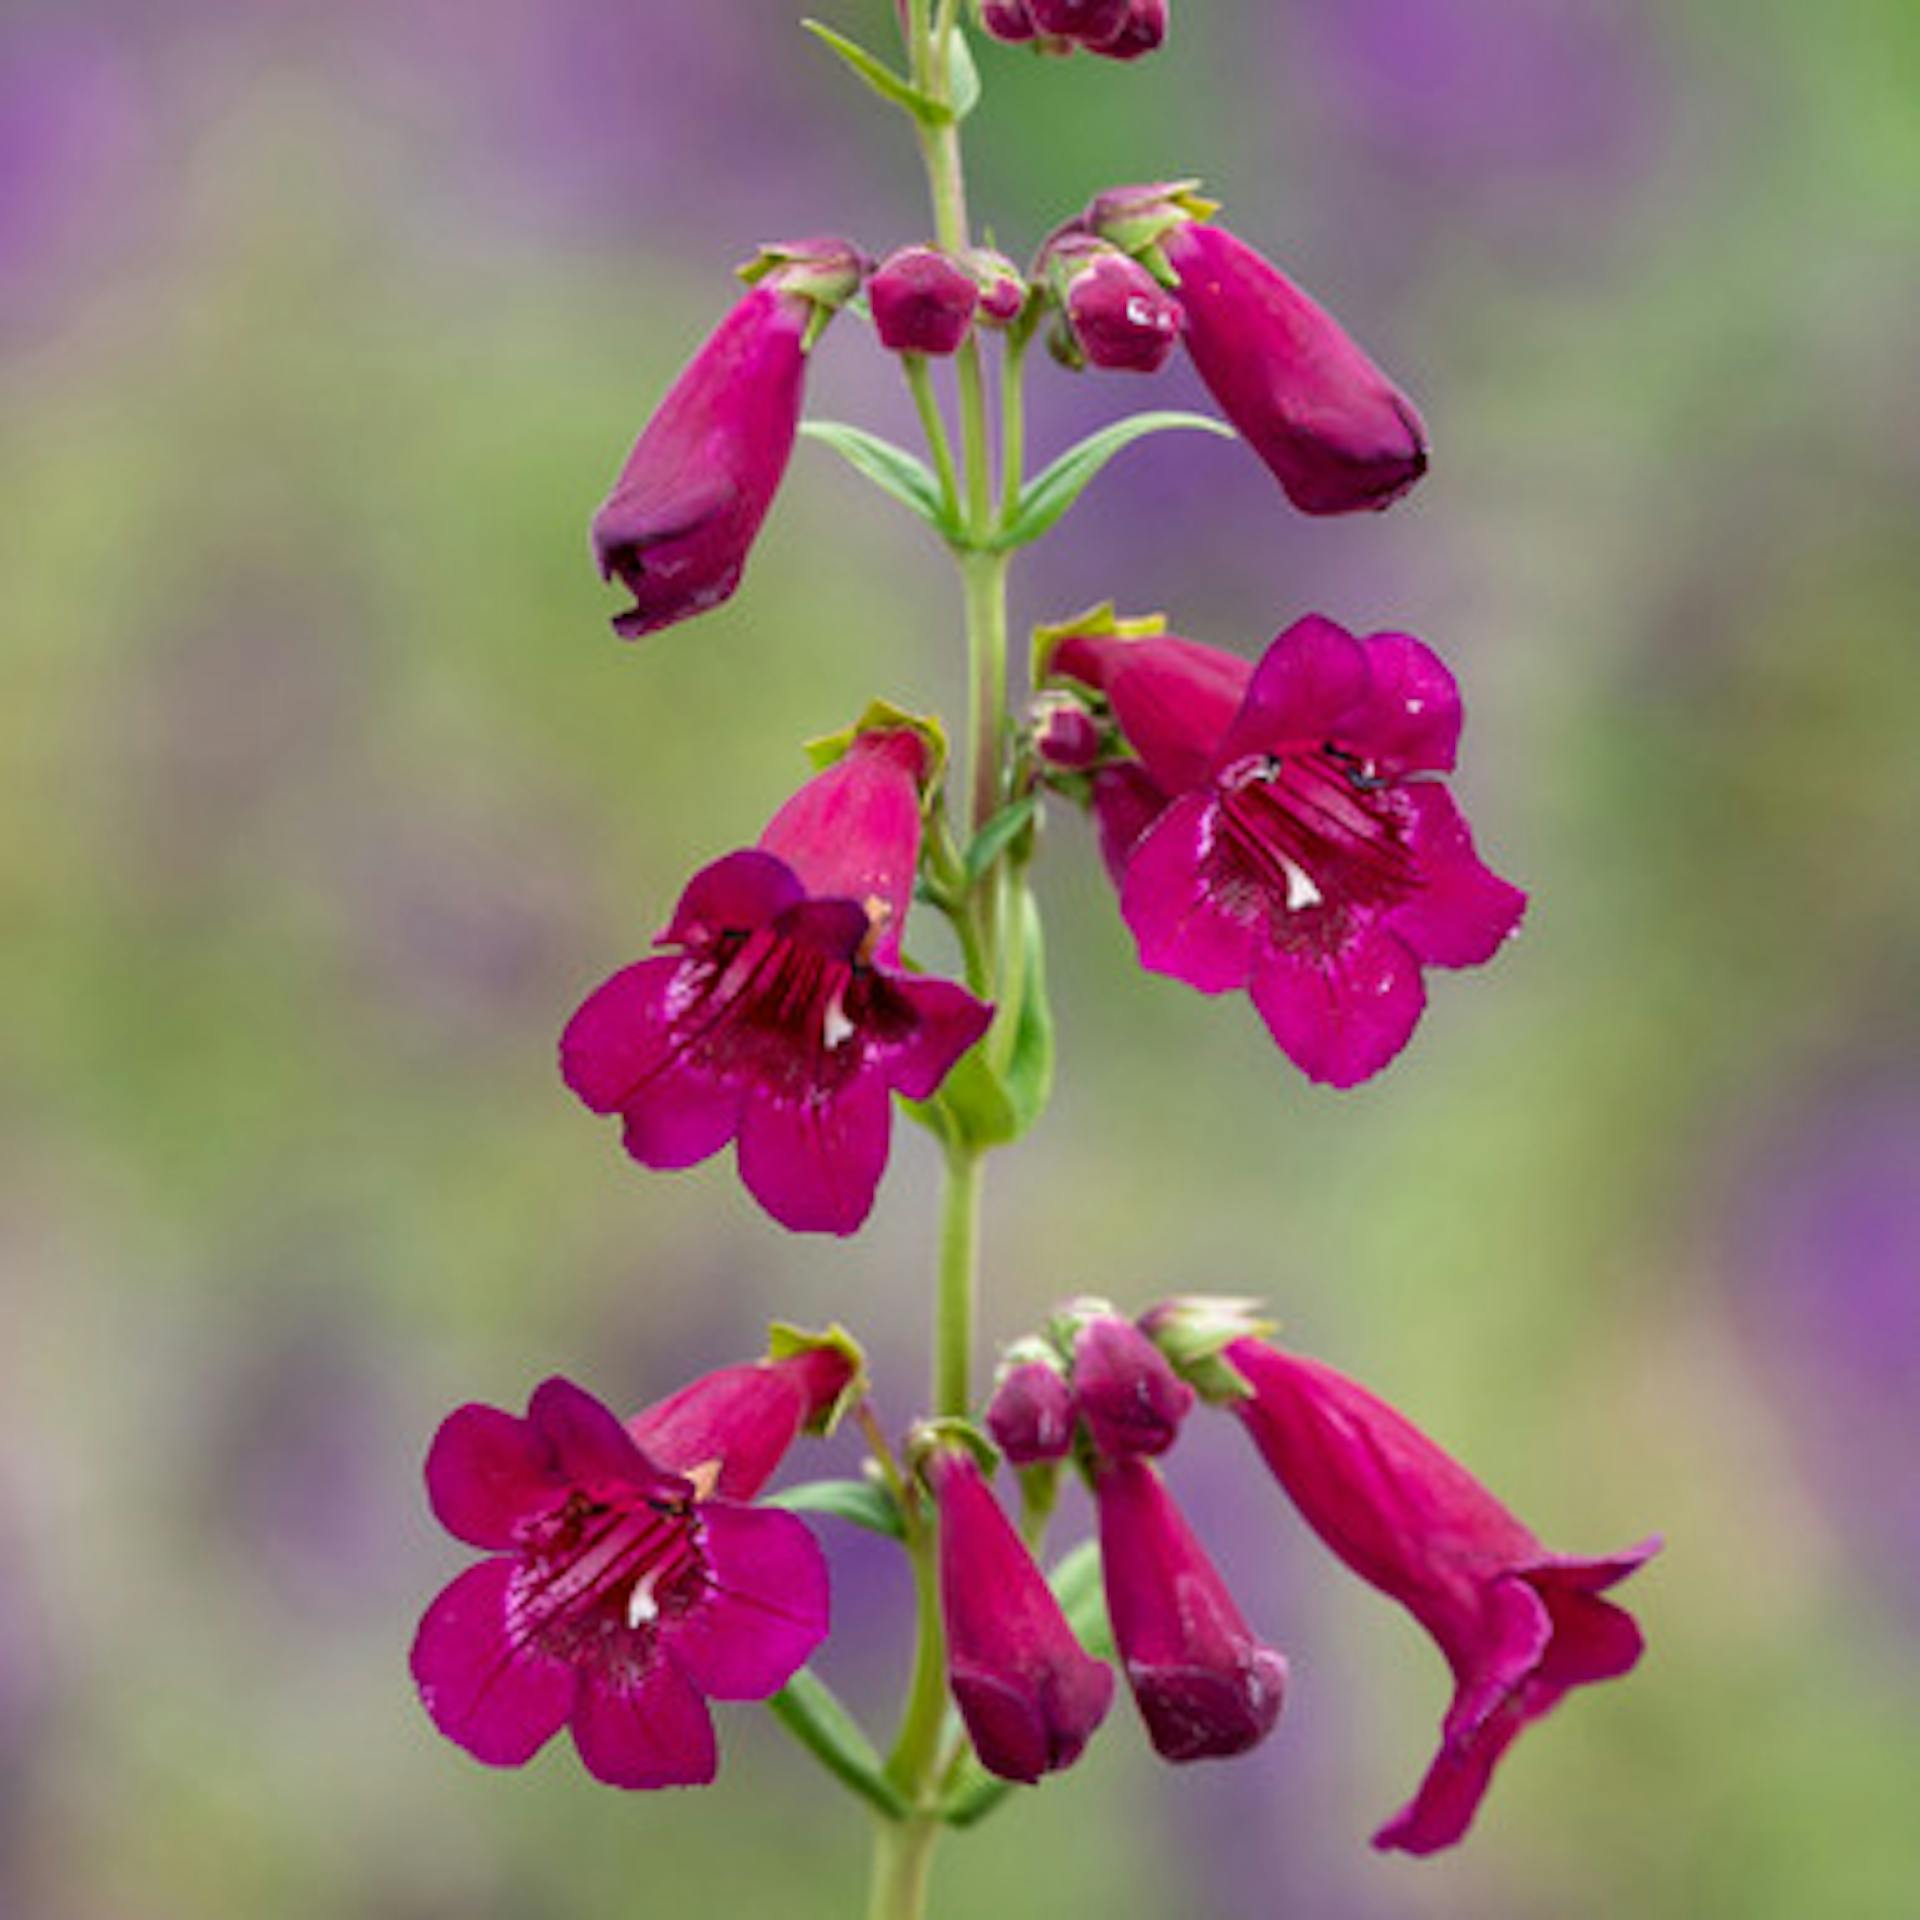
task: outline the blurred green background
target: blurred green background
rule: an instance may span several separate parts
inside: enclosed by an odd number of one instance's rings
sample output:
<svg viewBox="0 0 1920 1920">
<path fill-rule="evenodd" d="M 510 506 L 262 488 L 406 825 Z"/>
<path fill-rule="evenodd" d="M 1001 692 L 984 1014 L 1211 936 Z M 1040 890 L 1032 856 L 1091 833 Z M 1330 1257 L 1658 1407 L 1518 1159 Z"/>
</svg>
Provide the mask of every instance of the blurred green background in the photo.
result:
<svg viewBox="0 0 1920 1920">
<path fill-rule="evenodd" d="M 418 1464 L 441 1413 L 563 1370 L 627 1406 L 755 1348 L 768 1316 L 848 1320 L 875 1349 L 888 1418 L 918 1411 L 935 1156 L 905 1127 L 871 1229 L 850 1245 L 787 1239 L 743 1198 L 729 1165 L 643 1177 L 558 1085 L 552 1041 L 578 997 L 650 938 L 690 868 L 749 838 L 804 771 L 796 746 L 879 696 L 954 709 L 959 642 L 944 556 L 818 448 L 803 448 L 736 602 L 635 648 L 610 638 L 585 523 L 633 435 L 758 239 L 840 228 L 879 253 L 926 230 L 910 147 L 770 1 L 406 0 L 405 5 L 15 0 L 0 7 L 0 618 L 6 1316 L 0 1383 L 0 1911 L 11 1920 L 618 1920 L 664 1913 L 842 1916 L 858 1910 L 863 1823 L 752 1708 L 722 1709 L 725 1773 L 710 1793 L 630 1799 L 587 1783 L 561 1741 L 523 1776 L 486 1773 L 431 1733 L 404 1672 L 417 1610 L 465 1558 L 426 1514 Z M 1232 1432 L 1197 1431 L 1172 1478 L 1296 1683 L 1280 1733 L 1251 1761 L 1178 1775 L 1153 1763 L 1124 1703 L 1082 1768 L 942 1854 L 936 1913 L 1775 1920 L 1920 1912 L 1920 860 L 1919 14 L 1908 1 L 1176 0 L 1172 48 L 1133 69 L 984 49 L 975 212 L 1016 255 L 1104 184 L 1201 172 L 1236 225 L 1339 310 L 1426 410 L 1438 453 L 1427 485 L 1384 519 L 1302 521 L 1241 448 L 1187 435 L 1122 458 L 1015 584 L 1022 625 L 1107 596 L 1249 653 L 1302 610 L 1423 633 L 1459 667 L 1470 706 L 1462 791 L 1490 858 L 1534 891 L 1526 934 L 1483 974 L 1446 976 L 1404 1061 L 1357 1094 L 1316 1094 L 1278 1059 L 1243 1002 L 1212 1003 L 1138 970 L 1081 822 L 1056 811 L 1041 858 L 1064 1050 L 1053 1113 L 992 1179 L 987 1336 L 1009 1338 L 1063 1293 L 1263 1292 L 1299 1342 L 1390 1394 L 1569 1552 L 1670 1540 L 1629 1594 L 1652 1645 L 1635 1679 L 1582 1696 L 1519 1745 L 1464 1849 L 1418 1864 L 1364 1846 L 1425 1766 L 1446 1686 L 1425 1638 L 1316 1548 Z M 835 1680 L 877 1712 L 904 1660 L 905 1582 L 878 1545 L 836 1540 Z M 814 409 L 906 434 L 897 378 L 852 322 L 818 356 Z M 1183 368 L 1148 387 L 1042 369 L 1039 451 L 1132 404 L 1205 404 Z M 884 0 L 822 0 L 835 24 L 880 42 Z"/>
</svg>

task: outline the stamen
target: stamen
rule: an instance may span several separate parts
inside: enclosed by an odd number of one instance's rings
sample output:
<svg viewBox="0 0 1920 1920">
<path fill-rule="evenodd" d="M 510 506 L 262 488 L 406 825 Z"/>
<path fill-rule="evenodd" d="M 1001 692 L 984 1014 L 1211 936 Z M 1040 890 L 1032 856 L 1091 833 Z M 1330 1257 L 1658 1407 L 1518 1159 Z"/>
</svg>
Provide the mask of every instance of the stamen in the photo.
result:
<svg viewBox="0 0 1920 1920">
<path fill-rule="evenodd" d="M 836 992 L 826 1005 L 823 1020 L 823 1032 L 824 1044 L 829 1051 L 835 1050 L 852 1037 L 857 1030 L 855 1022 L 848 1017 L 844 1009 L 842 992 Z"/>
<path fill-rule="evenodd" d="M 660 1610 L 654 1591 L 661 1569 L 654 1567 L 645 1572 L 635 1584 L 630 1597 L 627 1610 L 627 1621 L 630 1628 L 637 1629 L 656 1620 Z"/>
<path fill-rule="evenodd" d="M 1285 909 L 1291 913 L 1323 904 L 1325 896 L 1306 871 L 1296 862 L 1284 855 L 1278 857 L 1283 870 L 1286 884 Z"/>
</svg>

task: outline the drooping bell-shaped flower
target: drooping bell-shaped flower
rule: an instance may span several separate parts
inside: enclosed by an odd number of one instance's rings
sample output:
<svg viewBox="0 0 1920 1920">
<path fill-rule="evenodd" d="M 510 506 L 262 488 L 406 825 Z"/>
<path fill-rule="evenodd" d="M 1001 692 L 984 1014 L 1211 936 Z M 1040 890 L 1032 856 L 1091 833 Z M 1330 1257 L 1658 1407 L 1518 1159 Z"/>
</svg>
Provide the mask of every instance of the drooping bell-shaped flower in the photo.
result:
<svg viewBox="0 0 1920 1920">
<path fill-rule="evenodd" d="M 882 345 L 891 351 L 937 357 L 952 356 L 964 342 L 982 298 L 981 284 L 959 262 L 935 246 L 915 245 L 899 249 L 880 264 L 869 282 L 868 295 L 875 328 Z"/>
<path fill-rule="evenodd" d="M 1027 9 L 1038 32 L 1085 46 L 1097 46 L 1114 38 L 1126 25 L 1133 0 L 1026 0 Z"/>
<path fill-rule="evenodd" d="M 1149 255 L 1174 276 L 1185 323 L 1183 338 L 1200 376 L 1233 426 L 1272 471 L 1293 504 L 1306 513 L 1324 515 L 1387 507 L 1419 480 L 1428 465 L 1426 433 L 1418 413 L 1327 311 L 1249 245 L 1203 216 L 1209 205 L 1194 198 L 1186 182 L 1115 188 L 1095 199 L 1083 219 L 1084 228 L 1133 252 Z"/>
<path fill-rule="evenodd" d="M 939 1571 L 952 1694 L 983 1766 L 1000 1777 L 1029 1783 L 1073 1764 L 1110 1709 L 1114 1687 L 1112 1670 L 1083 1650 L 1039 1567 L 1002 1510 L 971 1451 L 957 1447 L 936 1449 L 924 1468 L 939 1514 Z"/>
<path fill-rule="evenodd" d="M 1161 1758 L 1174 1762 L 1227 1757 L 1251 1750 L 1271 1731 L 1281 1710 L 1287 1675 L 1285 1658 L 1253 1636 L 1220 1575 L 1174 1503 L 1152 1462 L 1137 1454 L 1099 1464 L 1095 1477 L 1104 1583 L 1116 1645 L 1151 1742 Z"/>
<path fill-rule="evenodd" d="M 712 609 L 730 598 L 789 461 L 800 418 L 808 350 L 824 317 L 859 288 L 863 262 L 844 240 L 816 239 L 768 249 L 750 273 L 759 277 L 682 372 L 637 441 L 592 526 L 592 546 L 603 578 L 620 578 L 635 602 L 611 624 L 625 638 L 636 638 Z"/>
<path fill-rule="evenodd" d="M 1519 924 L 1526 896 L 1480 863 L 1467 824 L 1436 775 L 1453 770 L 1462 716 L 1457 686 L 1442 661 L 1418 639 L 1390 632 L 1357 639 L 1328 619 L 1309 615 L 1279 635 L 1255 669 L 1232 655 L 1180 639 L 1069 638 L 1055 646 L 1049 670 L 1105 694 L 1123 736 L 1140 757 L 1141 775 L 1094 791 L 1109 867 L 1118 866 L 1122 910 L 1146 966 L 1214 994 L 1246 988 L 1280 1048 L 1314 1081 L 1350 1087 L 1378 1072 L 1405 1046 L 1424 1008 L 1423 966 L 1468 967 L 1488 961 Z M 1167 805 L 1149 818 L 1156 791 Z"/>
<path fill-rule="evenodd" d="M 1171 1447 L 1195 1399 L 1194 1389 L 1179 1377 L 1158 1347 L 1136 1325 L 1115 1313 L 1101 1312 L 1084 1319 L 1074 1338 L 1072 1388 L 1076 1405 L 1101 1456 L 1108 1460 L 1162 1454 Z"/>
<path fill-rule="evenodd" d="M 981 0 L 979 11 L 980 24 L 989 37 L 1007 44 L 1024 44 L 1032 42 L 1037 37 L 1038 30 L 1028 6 L 1028 0 Z"/>
<path fill-rule="evenodd" d="M 650 1451 L 595 1397 L 557 1377 L 535 1390 L 524 1418 L 483 1404 L 460 1407 L 440 1426 L 427 1461 L 427 1485 L 435 1514 L 454 1536 L 491 1556 L 454 1579 L 426 1610 L 412 1649 L 412 1673 L 434 1725 L 478 1759 L 495 1766 L 523 1765 L 564 1725 L 593 1777 L 626 1789 L 705 1784 L 714 1778 L 718 1756 L 707 1700 L 755 1700 L 778 1691 L 827 1635 L 826 1562 L 803 1522 L 783 1511 L 754 1509 L 716 1490 L 730 1479 L 743 1494 L 766 1465 L 760 1394 L 717 1394 L 694 1434 L 654 1410 L 634 1424 L 653 1431 Z M 736 1465 L 735 1441 L 745 1446 L 751 1464 Z M 742 1413 L 738 1429 L 726 1416 L 727 1401 Z"/>
<path fill-rule="evenodd" d="M 1642 1634 L 1630 1614 L 1599 1596 L 1643 1565 L 1659 1547 L 1657 1539 L 1601 1559 L 1553 1554 L 1479 1482 L 1393 1408 L 1329 1366 L 1244 1337 L 1227 1345 L 1224 1356 L 1252 1391 L 1231 1404 L 1266 1462 L 1313 1529 L 1356 1574 L 1406 1606 L 1439 1644 L 1455 1678 L 1455 1696 L 1443 1724 L 1440 1748 L 1414 1800 L 1375 1835 L 1375 1846 L 1424 1854 L 1452 1845 L 1464 1836 L 1502 1754 L 1526 1725 L 1552 1710 L 1571 1688 L 1625 1675 L 1642 1655 Z"/>
<path fill-rule="evenodd" d="M 843 757 L 814 778 L 774 816 L 756 848 L 729 854 L 693 877 L 659 943 L 670 952 L 627 966 L 588 997 L 563 1034 L 560 1059 L 567 1084 L 594 1112 L 621 1114 L 627 1151 L 645 1166 L 670 1170 L 698 1163 L 737 1139 L 740 1176 L 762 1206 L 788 1229 L 852 1234 L 867 1216 L 889 1152 L 892 1093 L 925 1100 L 986 1029 L 992 1010 L 955 983 L 906 971 L 899 949 L 917 862 L 929 748 L 918 731 L 902 725 L 858 732 Z"/>
</svg>

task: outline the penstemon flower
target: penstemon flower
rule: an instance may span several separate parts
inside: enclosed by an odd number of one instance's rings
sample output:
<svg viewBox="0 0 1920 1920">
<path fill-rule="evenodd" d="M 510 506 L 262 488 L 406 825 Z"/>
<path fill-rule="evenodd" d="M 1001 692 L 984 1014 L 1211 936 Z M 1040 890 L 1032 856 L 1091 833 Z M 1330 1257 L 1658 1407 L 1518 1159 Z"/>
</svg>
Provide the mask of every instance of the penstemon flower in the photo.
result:
<svg viewBox="0 0 1920 1920">
<path fill-rule="evenodd" d="M 565 1081 L 594 1112 L 621 1114 L 628 1153 L 649 1168 L 682 1169 L 738 1140 L 741 1178 L 763 1207 L 789 1229 L 850 1234 L 866 1219 L 889 1153 L 892 1093 L 926 1100 L 985 1029 L 992 1010 L 956 984 L 905 972 L 899 955 L 920 839 L 920 790 L 930 751 L 920 733 L 907 727 L 858 732 L 843 758 L 817 776 L 773 818 L 756 848 L 728 855 L 694 876 L 660 942 L 675 952 L 635 963 L 607 980 L 577 1011 L 561 1041 Z"/>
<path fill-rule="evenodd" d="M 624 1788 L 705 1783 L 718 1765 L 709 1700 L 756 1699 L 877 1816 L 871 1920 L 922 1920 L 935 1839 L 979 1824 L 1010 1791 L 1074 1765 L 1110 1712 L 1120 1668 L 1155 1752 L 1176 1763 L 1245 1754 L 1277 1729 L 1289 1665 L 1241 1610 L 1162 1475 L 1201 1407 L 1230 1410 L 1321 1538 L 1435 1635 L 1457 1683 L 1428 1775 L 1376 1844 L 1426 1854 L 1459 1840 L 1514 1736 L 1578 1686 L 1627 1672 L 1642 1648 L 1633 1619 L 1601 1596 L 1654 1549 L 1589 1560 L 1554 1554 L 1402 1416 L 1338 1373 L 1273 1346 L 1252 1302 L 1180 1297 L 1138 1318 L 1082 1294 L 1007 1348 L 983 1406 L 973 1379 L 984 1167 L 1044 1119 L 1058 1064 L 1036 870 L 1056 801 L 1085 806 L 1142 964 L 1213 995 L 1245 990 L 1280 1048 L 1312 1081 L 1352 1087 L 1396 1059 L 1423 1013 L 1426 969 L 1479 967 L 1516 931 L 1527 898 L 1483 864 L 1449 791 L 1463 715 L 1453 674 L 1420 639 L 1303 617 L 1254 660 L 1100 610 L 1036 634 L 1033 702 L 1009 686 L 1008 572 L 1125 446 L 1168 428 L 1239 434 L 1308 514 L 1387 506 L 1427 470 L 1420 416 L 1334 320 L 1180 182 L 1113 189 L 1051 231 L 1026 274 L 974 235 L 962 165 L 963 128 L 984 86 L 958 0 L 897 0 L 903 65 L 808 21 L 815 38 L 910 123 L 929 184 L 934 233 L 869 260 L 848 240 L 764 248 L 743 296 L 668 392 L 593 524 L 597 559 L 634 597 L 614 627 L 631 637 L 698 615 L 732 595 L 803 426 L 947 546 L 964 588 L 968 710 L 959 775 L 949 783 L 944 729 L 883 700 L 813 754 L 817 770 L 744 846 L 727 823 L 654 945 L 587 995 L 560 1038 L 564 1083 L 648 1169 L 688 1168 L 732 1146 L 748 1193 L 789 1231 L 851 1235 L 867 1220 L 891 1153 L 896 1095 L 942 1156 L 931 1406 L 898 1444 L 879 1420 L 851 1337 L 777 1330 L 769 1358 L 703 1375 L 625 1422 L 564 1379 L 537 1388 L 523 1417 L 474 1404 L 447 1417 L 427 1461 L 435 1515 L 484 1557 L 428 1606 L 412 1670 L 434 1724 L 482 1762 L 518 1766 L 567 1725 L 590 1774 Z M 825 1563 L 799 1512 L 862 1526 L 899 1543 L 915 1579 L 918 1640 L 896 1734 L 884 1757 L 808 1662 L 828 1631 Z M 1227 421 L 1165 410 L 1123 416 L 1029 473 L 1025 387 L 1037 342 L 1067 367 L 1157 372 L 1181 340 Z M 925 459 L 853 423 L 802 419 L 810 348 L 841 309 L 895 359 L 925 439 Z M 1129 62 L 1163 43 L 1167 0 L 972 0 L 984 38 Z M 850 1410 L 867 1444 L 863 1478 L 804 1483 L 752 1504 L 798 1441 Z M 1051 1555 L 1048 1535 L 1077 1491 L 1092 1504 L 1093 1538 Z M 951 940 L 950 979 L 906 946 L 914 908 Z"/>
<path fill-rule="evenodd" d="M 1070 637 L 1055 647 L 1050 670 L 1103 695 L 1164 807 L 1139 783 L 1108 799 L 1100 820 L 1117 868 L 1122 911 L 1146 966 L 1214 994 L 1245 988 L 1280 1048 L 1312 1079 L 1345 1088 L 1373 1076 L 1405 1046 L 1424 1008 L 1423 966 L 1473 967 L 1489 959 L 1520 923 L 1526 896 L 1481 864 L 1463 817 L 1434 775 L 1453 770 L 1462 711 L 1453 676 L 1422 642 L 1394 633 L 1359 639 L 1313 615 L 1284 631 L 1255 668 L 1180 640 Z"/>
<path fill-rule="evenodd" d="M 1403 1604 L 1435 1638 L 1455 1675 L 1456 1694 L 1443 1726 L 1441 1746 L 1414 1800 L 1377 1833 L 1375 1846 L 1424 1854 L 1452 1845 L 1465 1834 L 1499 1759 L 1525 1725 L 1548 1712 L 1574 1687 L 1619 1677 L 1636 1666 L 1644 1646 L 1633 1617 L 1599 1595 L 1639 1569 L 1660 1547 L 1656 1539 L 1601 1559 L 1553 1554 L 1476 1480 L 1387 1403 L 1324 1364 L 1244 1337 L 1225 1347 L 1225 1358 L 1250 1390 L 1231 1404 L 1263 1458 L 1315 1531 L 1353 1571 Z"/>
<path fill-rule="evenodd" d="M 737 1392 L 708 1393 L 697 1434 L 658 1411 L 635 1422 L 648 1437 L 645 1449 L 603 1404 L 566 1379 L 551 1379 L 534 1391 L 524 1419 L 480 1404 L 458 1408 L 442 1425 L 429 1456 L 426 1479 L 436 1515 L 453 1535 L 493 1556 L 457 1577 L 428 1608 L 413 1646 L 412 1673 L 438 1729 L 479 1759 L 496 1766 L 523 1765 L 565 1724 L 589 1773 L 608 1784 L 636 1789 L 708 1783 L 718 1758 L 707 1699 L 760 1700 L 781 1688 L 828 1631 L 826 1564 L 805 1525 L 792 1515 L 740 1505 L 775 1462 L 766 1458 L 765 1401 L 757 1377 L 736 1379 Z M 802 1389 L 770 1370 L 793 1408 L 804 1416 Z M 734 1443 L 747 1447 L 752 1467 L 739 1465 Z M 731 1477 L 735 1499 L 715 1491 Z"/>
<path fill-rule="evenodd" d="M 758 278 L 684 370 L 637 441 L 592 526 L 592 544 L 603 578 L 620 578 L 635 604 L 612 620 L 616 633 L 634 639 L 712 609 L 731 597 L 739 583 L 747 557 L 785 472 L 800 418 L 808 350 L 823 320 L 859 288 L 864 263 L 848 242 L 820 238 L 767 249 L 750 272 Z"/>
</svg>

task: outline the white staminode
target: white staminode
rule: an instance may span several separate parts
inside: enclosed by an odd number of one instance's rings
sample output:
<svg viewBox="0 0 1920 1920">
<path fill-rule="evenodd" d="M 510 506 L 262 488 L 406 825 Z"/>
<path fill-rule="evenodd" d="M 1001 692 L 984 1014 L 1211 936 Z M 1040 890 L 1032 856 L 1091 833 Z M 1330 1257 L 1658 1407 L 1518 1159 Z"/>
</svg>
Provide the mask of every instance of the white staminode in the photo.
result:
<svg viewBox="0 0 1920 1920">
<path fill-rule="evenodd" d="M 1281 862 L 1286 876 L 1287 888 L 1285 906 L 1288 911 L 1300 911 L 1323 903 L 1325 895 L 1301 866 L 1282 855 Z"/>
<path fill-rule="evenodd" d="M 823 1035 L 826 1048 L 830 1051 L 836 1049 L 852 1037 L 856 1030 L 855 1023 L 847 1016 L 840 996 L 836 994 L 828 1003 L 825 1010 L 823 1024 Z"/>
<path fill-rule="evenodd" d="M 628 1603 L 627 1616 L 629 1626 L 636 1629 L 657 1619 L 660 1608 L 653 1591 L 660 1571 L 656 1568 L 645 1572 L 635 1584 Z"/>
</svg>

